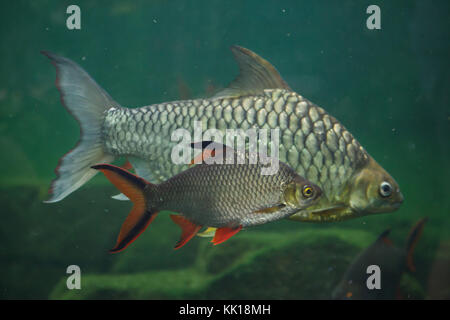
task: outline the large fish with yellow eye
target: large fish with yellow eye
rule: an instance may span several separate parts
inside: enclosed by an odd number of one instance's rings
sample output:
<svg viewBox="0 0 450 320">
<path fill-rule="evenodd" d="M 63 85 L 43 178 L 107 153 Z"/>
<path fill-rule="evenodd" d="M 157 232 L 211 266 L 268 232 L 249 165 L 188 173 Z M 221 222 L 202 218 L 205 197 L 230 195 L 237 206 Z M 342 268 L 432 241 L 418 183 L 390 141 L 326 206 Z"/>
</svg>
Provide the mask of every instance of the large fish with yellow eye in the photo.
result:
<svg viewBox="0 0 450 320">
<path fill-rule="evenodd" d="M 92 168 L 103 172 L 110 181 L 134 203 L 133 208 L 122 226 L 116 245 L 110 252 L 115 253 L 123 250 L 143 232 L 160 211 L 177 212 L 181 215 L 171 215 L 172 220 L 182 228 L 182 234 L 180 240 L 175 247 L 176 250 L 185 244 L 204 226 L 217 228 L 212 243 L 220 244 L 244 228 L 263 224 L 285 218 L 315 203 L 322 194 L 320 188 L 297 174 L 293 169 L 276 159 L 269 160 L 278 162 L 277 171 L 272 174 L 262 174 L 262 169 L 267 168 L 269 162 L 264 164 L 260 162 L 252 163 L 248 157 L 222 145 L 221 153 L 231 152 L 236 160 L 232 164 L 202 163 L 190 168 L 159 184 L 153 184 L 119 167 L 107 164 L 94 165 Z M 207 157 L 209 141 L 205 146 L 203 154 Z M 242 161 L 236 161 L 240 156 Z"/>
<path fill-rule="evenodd" d="M 138 175 L 153 183 L 158 183 L 186 169 L 188 165 L 175 165 L 171 158 L 171 150 L 178 142 L 171 141 L 171 134 L 180 127 L 194 133 L 194 120 L 201 121 L 203 130 L 215 128 L 223 132 L 227 129 L 280 129 L 279 158 L 298 173 L 319 186 L 323 192 L 321 199 L 314 205 L 289 217 L 291 220 L 318 222 L 337 221 L 371 214 L 395 211 L 404 200 L 398 184 L 366 151 L 345 127 L 336 119 L 324 110 L 292 90 L 270 63 L 253 52 L 242 47 L 232 46 L 232 51 L 240 69 L 240 74 L 228 87 L 210 98 L 166 102 L 138 108 L 128 108 L 120 106 L 79 66 L 71 60 L 47 52 L 43 52 L 56 67 L 57 73 L 56 85 L 61 95 L 62 102 L 78 121 L 81 127 L 81 138 L 76 147 L 62 158 L 56 170 L 57 177 L 52 183 L 49 202 L 58 202 L 80 187 L 97 173 L 90 166 L 100 163 L 110 163 L 118 157 L 126 156 Z"/>
</svg>

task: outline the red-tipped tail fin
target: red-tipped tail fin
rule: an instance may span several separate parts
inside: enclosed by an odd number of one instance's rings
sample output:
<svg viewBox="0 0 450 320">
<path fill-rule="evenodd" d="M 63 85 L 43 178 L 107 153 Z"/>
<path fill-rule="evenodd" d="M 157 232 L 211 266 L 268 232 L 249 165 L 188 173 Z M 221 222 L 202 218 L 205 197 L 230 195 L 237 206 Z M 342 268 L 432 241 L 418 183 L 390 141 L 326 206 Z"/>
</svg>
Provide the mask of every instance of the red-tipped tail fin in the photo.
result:
<svg viewBox="0 0 450 320">
<path fill-rule="evenodd" d="M 217 229 L 213 239 L 211 242 L 215 245 L 217 245 L 224 242 L 237 233 L 238 233 L 242 228 L 241 224 L 240 226 L 233 228 L 225 227 Z"/>
<path fill-rule="evenodd" d="M 420 238 L 423 231 L 424 226 L 428 218 L 424 218 L 420 220 L 416 223 L 416 224 L 411 230 L 409 234 L 406 248 L 407 252 L 406 262 L 409 270 L 414 273 L 416 269 L 413 261 L 413 256 L 414 250 Z"/>
<path fill-rule="evenodd" d="M 174 249 L 178 249 L 185 245 L 188 241 L 192 239 L 202 227 L 191 222 L 182 216 L 180 215 L 170 215 L 170 217 L 174 223 L 175 223 L 180 226 L 182 230 L 182 234 L 179 241 L 177 243 L 174 248 Z"/>
<path fill-rule="evenodd" d="M 133 202 L 133 207 L 123 224 L 120 231 L 115 247 L 109 251 L 112 253 L 116 253 L 122 251 L 127 247 L 144 231 L 157 215 L 157 211 L 149 210 L 146 205 L 144 190 L 149 183 L 143 179 L 119 167 L 107 164 L 101 164 L 99 165 L 92 166 L 92 168 L 100 171 L 124 194 Z"/>
</svg>

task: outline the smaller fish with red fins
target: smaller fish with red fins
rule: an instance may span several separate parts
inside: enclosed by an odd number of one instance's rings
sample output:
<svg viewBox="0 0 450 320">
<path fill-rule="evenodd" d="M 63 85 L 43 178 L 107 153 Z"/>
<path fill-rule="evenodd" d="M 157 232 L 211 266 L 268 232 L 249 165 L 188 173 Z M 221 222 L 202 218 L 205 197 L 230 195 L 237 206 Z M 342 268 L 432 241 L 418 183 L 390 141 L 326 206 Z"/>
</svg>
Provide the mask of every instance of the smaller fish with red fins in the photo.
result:
<svg viewBox="0 0 450 320">
<path fill-rule="evenodd" d="M 278 162 L 278 171 L 270 175 L 263 175 L 261 169 L 273 164 L 259 162 L 253 164 L 246 155 L 243 162 L 234 162 L 234 164 L 221 164 L 217 163 L 207 164 L 203 162 L 186 170 L 159 184 L 153 184 L 119 167 L 107 164 L 96 165 L 91 167 L 100 171 L 126 196 L 133 202 L 134 206 L 123 224 L 116 244 L 111 253 L 122 251 L 144 231 L 160 211 L 170 211 L 180 213 L 180 215 L 171 215 L 172 220 L 182 228 L 181 238 L 174 248 L 178 249 L 184 245 L 204 227 L 217 228 L 212 243 L 217 244 L 224 242 L 243 228 L 259 225 L 285 218 L 316 203 L 323 192 L 318 186 L 298 175 L 292 168 L 276 159 L 269 160 Z M 237 152 L 230 148 L 214 143 L 215 147 L 211 149 L 211 141 L 202 142 L 203 159 L 218 155 L 217 150 L 224 155 L 231 151 L 237 157 Z"/>
<path fill-rule="evenodd" d="M 333 299 L 362 299 L 366 300 L 393 299 L 400 298 L 399 286 L 402 274 L 407 270 L 414 273 L 415 269 L 413 261 L 413 255 L 414 249 L 423 231 L 427 218 L 423 218 L 417 222 L 415 226 L 411 229 L 405 248 L 396 248 L 388 237 L 390 229 L 384 231 L 373 244 L 364 251 L 355 259 L 347 270 L 343 278 L 335 289 L 332 294 Z M 368 289 L 366 283 L 369 276 L 366 271 L 369 265 L 375 265 L 379 266 L 381 274 L 381 289 Z"/>
</svg>

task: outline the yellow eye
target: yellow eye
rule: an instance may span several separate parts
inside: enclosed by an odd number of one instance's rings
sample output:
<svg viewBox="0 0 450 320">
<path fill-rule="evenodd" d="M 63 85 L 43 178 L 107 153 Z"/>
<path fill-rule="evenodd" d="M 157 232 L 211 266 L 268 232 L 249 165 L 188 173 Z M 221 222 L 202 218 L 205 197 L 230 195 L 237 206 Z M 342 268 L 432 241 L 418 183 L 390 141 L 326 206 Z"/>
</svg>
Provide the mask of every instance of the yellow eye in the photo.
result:
<svg viewBox="0 0 450 320">
<path fill-rule="evenodd" d="M 302 193 L 305 198 L 309 198 L 313 196 L 314 191 L 312 187 L 308 185 L 307 185 L 303 187 Z"/>
</svg>

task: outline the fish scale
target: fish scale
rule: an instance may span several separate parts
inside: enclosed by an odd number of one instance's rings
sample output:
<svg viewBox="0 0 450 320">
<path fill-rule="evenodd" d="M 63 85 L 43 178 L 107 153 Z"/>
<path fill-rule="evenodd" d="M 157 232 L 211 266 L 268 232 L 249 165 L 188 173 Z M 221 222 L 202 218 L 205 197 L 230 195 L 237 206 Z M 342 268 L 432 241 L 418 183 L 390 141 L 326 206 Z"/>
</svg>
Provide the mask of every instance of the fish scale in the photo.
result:
<svg viewBox="0 0 450 320">
<path fill-rule="evenodd" d="M 262 224 L 282 218 L 294 212 L 289 206 L 272 213 L 259 213 L 247 214 L 258 209 L 263 209 L 284 201 L 283 196 L 286 186 L 292 183 L 298 177 L 290 167 L 283 163 L 279 162 L 279 171 L 273 175 L 261 175 L 261 164 L 251 165 L 247 161 L 246 165 L 222 165 L 216 164 L 196 166 L 187 170 L 156 186 L 155 197 L 156 201 L 148 203 L 148 207 L 157 207 L 161 210 L 180 212 L 195 224 L 216 227 L 230 226 L 233 221 L 237 224 L 246 227 Z"/>
<path fill-rule="evenodd" d="M 147 160 L 157 180 L 162 181 L 186 169 L 187 165 L 177 165 L 172 163 L 170 150 L 176 143 L 171 141 L 171 133 L 178 128 L 183 128 L 193 133 L 194 121 L 201 121 L 203 130 L 214 128 L 223 132 L 227 129 L 246 129 L 250 128 L 269 129 L 280 128 L 280 145 L 279 156 L 280 160 L 289 164 L 299 174 L 320 186 L 329 200 L 338 195 L 351 175 L 367 161 L 367 153 L 351 134 L 333 117 L 329 115 L 321 108 L 315 105 L 296 93 L 281 89 L 265 90 L 263 95 L 233 98 L 199 99 L 157 104 L 134 109 L 120 108 L 111 108 L 107 112 L 103 126 L 104 143 L 107 152 L 119 156 L 135 156 Z"/>
<path fill-rule="evenodd" d="M 398 209 L 404 199 L 397 182 L 366 152 L 341 123 L 322 109 L 295 93 L 270 63 L 250 50 L 232 45 L 231 50 L 240 70 L 239 75 L 225 88 L 211 98 L 168 102 L 135 109 L 123 108 L 78 65 L 69 59 L 47 52 L 43 52 L 55 66 L 57 71 L 56 85 L 61 95 L 61 101 L 80 123 L 81 137 L 75 148 L 62 157 L 55 171 L 57 176 L 53 181 L 50 190 L 51 198 L 45 202 L 60 201 L 90 180 L 97 172 L 90 167 L 100 163 L 110 164 L 117 156 L 126 156 L 138 175 L 152 182 L 160 182 L 186 169 L 187 165 L 177 165 L 172 162 L 171 155 L 175 142 L 171 142 L 171 134 L 180 127 L 193 133 L 194 120 L 201 121 L 203 131 L 209 129 L 219 129 L 223 132 L 227 129 L 272 129 L 279 129 L 280 137 L 278 148 L 280 160 L 287 162 L 295 171 L 321 187 L 324 194 L 317 203 L 288 217 L 293 220 L 314 222 L 337 221 L 377 213 L 390 212 Z M 194 142 L 204 138 L 194 136 Z M 124 195 L 117 195 L 116 199 L 124 199 Z M 187 137 L 183 137 L 183 143 L 187 143 Z"/>
</svg>

